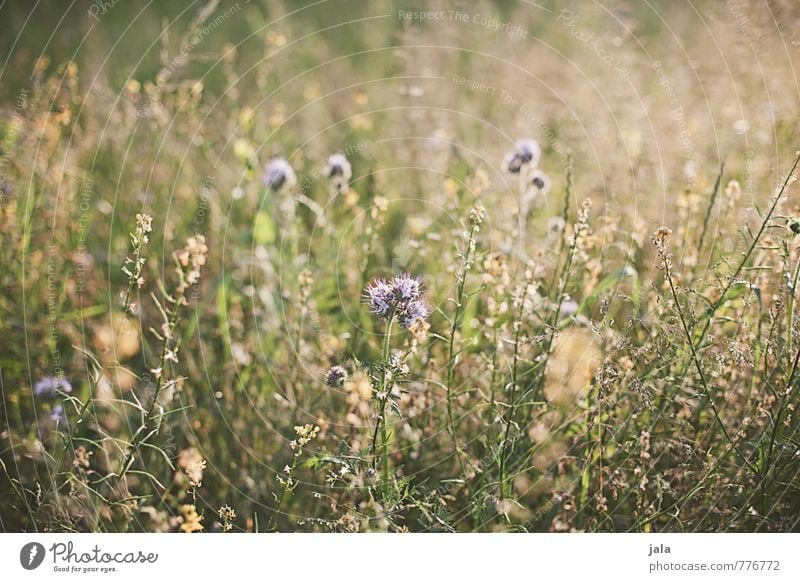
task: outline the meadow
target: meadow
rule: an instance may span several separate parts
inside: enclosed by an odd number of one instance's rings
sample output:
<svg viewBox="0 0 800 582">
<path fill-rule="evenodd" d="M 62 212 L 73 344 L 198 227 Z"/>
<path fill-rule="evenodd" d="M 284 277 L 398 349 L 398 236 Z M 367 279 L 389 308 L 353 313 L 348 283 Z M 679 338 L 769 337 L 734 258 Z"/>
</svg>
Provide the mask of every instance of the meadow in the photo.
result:
<svg viewBox="0 0 800 582">
<path fill-rule="evenodd" d="M 138 3 L 121 0 L 74 3 L 0 3 L 0 530 L 10 532 L 790 532 L 800 530 L 800 317 L 796 312 L 800 265 L 799 7 L 791 1 L 538 3 L 503 1 L 462 2 L 218 0 Z"/>
</svg>

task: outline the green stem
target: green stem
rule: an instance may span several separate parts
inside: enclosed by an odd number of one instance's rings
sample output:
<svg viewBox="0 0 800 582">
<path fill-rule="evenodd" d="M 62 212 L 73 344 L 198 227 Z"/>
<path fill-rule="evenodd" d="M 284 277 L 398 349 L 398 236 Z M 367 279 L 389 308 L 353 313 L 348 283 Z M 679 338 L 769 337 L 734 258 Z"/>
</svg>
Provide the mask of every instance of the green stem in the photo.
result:
<svg viewBox="0 0 800 582">
<path fill-rule="evenodd" d="M 271 517 L 267 527 L 267 531 L 274 531 L 276 528 L 277 517 L 280 513 L 284 503 L 290 490 L 290 480 L 292 480 L 296 467 L 299 454 L 296 454 L 293 459 L 289 472 L 286 476 L 278 502 L 278 503 Z"/>
<path fill-rule="evenodd" d="M 692 359 L 699 374 L 704 393 L 716 420 L 719 425 L 724 436 L 731 446 L 753 472 L 755 476 L 759 472 L 753 465 L 741 451 L 736 443 L 729 434 L 715 404 L 707 382 L 705 374 L 700 362 L 690 331 L 679 302 L 678 297 L 669 268 L 669 259 L 665 255 L 663 262 L 665 273 L 671 292 L 688 345 L 690 349 Z"/>
<path fill-rule="evenodd" d="M 516 404 L 517 385 L 518 375 L 519 343 L 522 324 L 522 314 L 524 309 L 524 305 L 530 283 L 526 283 L 522 295 L 515 325 L 514 351 L 511 372 L 512 393 L 511 394 L 510 404 L 506 418 L 504 435 L 501 447 L 500 470 L 500 498 L 503 500 L 510 491 L 508 486 L 506 474 L 509 451 L 509 443 L 510 429 L 513 422 Z"/>
<path fill-rule="evenodd" d="M 455 301 L 456 306 L 454 316 L 452 322 L 448 350 L 448 365 L 446 387 L 447 404 L 448 426 L 448 431 L 453 442 L 454 451 L 460 462 L 459 448 L 455 431 L 453 415 L 453 408 L 452 385 L 454 377 L 456 365 L 455 348 L 455 337 L 458 331 L 459 321 L 462 314 L 463 301 L 463 297 L 467 274 L 470 266 L 470 258 L 473 247 L 476 225 L 474 222 L 470 229 L 467 246 L 464 256 L 463 263 L 463 270 L 459 278 Z"/>
<path fill-rule="evenodd" d="M 705 316 L 705 323 L 697 339 L 692 342 L 694 347 L 700 347 L 713 321 L 714 315 L 727 299 L 727 294 L 736 282 L 740 274 L 749 260 L 772 217 L 795 171 L 800 163 L 800 154 L 798 154 L 780 189 L 774 197 L 771 207 L 762 221 L 758 231 L 753 237 L 750 245 L 742 257 L 735 270 L 728 280 L 722 292 L 717 300 L 709 307 Z"/>
<path fill-rule="evenodd" d="M 394 314 L 391 314 L 388 321 L 383 344 L 382 361 L 383 367 L 381 383 L 379 392 L 386 395 L 381 401 L 379 415 L 373 435 L 371 447 L 371 454 L 373 458 L 373 468 L 377 468 L 377 452 L 378 434 L 380 431 L 381 437 L 381 461 L 384 492 L 390 478 L 389 460 L 388 429 L 386 419 L 386 406 L 390 396 L 391 387 L 388 382 L 388 375 L 390 344 Z"/>
<path fill-rule="evenodd" d="M 148 437 L 148 428 L 152 420 L 153 414 L 159 397 L 165 386 L 166 366 L 167 359 L 166 358 L 169 347 L 169 338 L 165 336 L 162 342 L 160 358 L 160 373 L 158 377 L 153 397 L 143 418 L 142 428 L 136 434 L 128 448 L 118 477 L 118 481 L 124 478 L 132 464 L 133 458 L 138 448 Z M 156 297 L 151 292 L 151 296 L 162 314 L 168 326 L 170 331 L 175 329 L 179 321 L 179 317 L 176 313 L 171 319 Z"/>
</svg>

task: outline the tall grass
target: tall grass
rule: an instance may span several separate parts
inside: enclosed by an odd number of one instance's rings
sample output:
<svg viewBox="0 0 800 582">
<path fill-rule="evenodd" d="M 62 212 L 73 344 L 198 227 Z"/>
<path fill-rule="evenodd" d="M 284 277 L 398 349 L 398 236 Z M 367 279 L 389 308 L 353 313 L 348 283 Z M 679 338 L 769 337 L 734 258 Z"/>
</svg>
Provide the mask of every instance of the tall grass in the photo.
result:
<svg viewBox="0 0 800 582">
<path fill-rule="evenodd" d="M 154 78 L 139 68 L 122 80 L 109 73 L 92 81 L 82 62 L 36 61 L 19 94 L 5 100 L 0 131 L 4 164 L 0 213 L 0 389 L 0 528 L 15 531 L 796 531 L 800 526 L 800 456 L 796 296 L 800 262 L 795 109 L 786 112 L 774 143 L 726 143 L 726 162 L 702 155 L 687 182 L 685 152 L 673 144 L 663 80 L 643 74 L 634 81 L 651 100 L 658 142 L 635 146 L 644 124 L 623 106 L 607 119 L 588 93 L 569 96 L 595 140 L 618 137 L 625 147 L 602 147 L 605 159 L 593 162 L 598 147 L 561 108 L 536 91 L 536 118 L 450 80 L 424 79 L 406 63 L 416 56 L 432 70 L 452 66 L 434 49 L 420 56 L 413 46 L 456 35 L 479 48 L 486 32 L 399 25 L 387 31 L 408 46 L 396 56 L 366 51 L 354 64 L 318 73 L 342 88 L 322 98 L 323 84 L 288 82 L 320 59 L 374 40 L 343 35 L 259 63 L 264 41 L 275 54 L 303 27 L 290 19 L 233 58 L 237 17 L 259 28 L 277 8 L 244 7 L 175 65 L 181 47 L 219 11 L 213 2 L 180 34 L 163 39 Z M 618 72 L 593 68 L 593 54 L 571 44 L 564 49 L 589 71 L 610 101 L 618 102 Z M 526 90 L 516 77 L 507 84 L 474 55 L 467 55 L 458 73 L 517 92 Z M 538 137 L 542 158 L 520 156 L 514 140 Z M 695 152 L 714 151 L 714 132 L 693 130 Z M 552 55 L 535 61 L 554 86 L 561 74 Z M 479 116 L 453 118 L 445 106 L 480 111 L 497 129 L 487 129 Z M 724 118 L 727 97 L 712 89 L 702 98 Z M 387 90 L 362 83 L 364 70 L 384 74 Z M 776 45 L 765 43 L 776 74 L 787 74 Z M 762 97 L 754 81 L 739 96 L 753 108 Z M 689 110 L 702 91 L 690 85 L 681 96 Z M 545 38 L 564 39 L 564 32 L 530 23 Z M 643 56 L 627 44 L 619 53 L 632 65 Z M 733 51 L 739 38 L 729 31 L 718 40 Z M 663 58 L 661 69 L 680 71 L 680 62 Z M 657 47 L 667 34 L 644 30 Z M 527 19 L 525 10 L 511 11 L 505 19 Z"/>
</svg>

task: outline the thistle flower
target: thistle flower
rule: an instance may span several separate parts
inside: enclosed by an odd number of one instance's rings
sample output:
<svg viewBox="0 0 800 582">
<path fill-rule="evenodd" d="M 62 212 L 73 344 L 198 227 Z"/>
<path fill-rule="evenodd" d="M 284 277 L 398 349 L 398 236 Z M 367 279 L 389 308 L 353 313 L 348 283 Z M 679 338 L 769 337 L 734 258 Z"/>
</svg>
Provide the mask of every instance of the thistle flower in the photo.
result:
<svg viewBox="0 0 800 582">
<path fill-rule="evenodd" d="M 350 164 L 344 154 L 341 153 L 337 153 L 330 156 L 328 160 L 328 177 L 332 179 L 339 177 L 343 182 L 348 182 L 352 176 L 352 169 Z"/>
<path fill-rule="evenodd" d="M 343 153 L 337 153 L 330 156 L 328 160 L 327 175 L 329 179 L 330 195 L 335 196 L 348 190 L 348 185 L 352 175 L 352 167 Z"/>
<path fill-rule="evenodd" d="M 505 170 L 511 173 L 515 174 L 519 174 L 524 165 L 528 165 L 532 168 L 537 167 L 541 156 L 541 150 L 539 145 L 534 139 L 521 139 L 516 141 L 512 150 L 505 155 L 503 166 Z"/>
<path fill-rule="evenodd" d="M 336 365 L 331 367 L 326 374 L 325 378 L 326 380 L 326 385 L 331 388 L 341 388 L 348 379 L 348 372 L 341 366 Z"/>
<path fill-rule="evenodd" d="M 408 303 L 404 311 L 400 316 L 400 324 L 403 328 L 408 329 L 416 322 L 426 320 L 430 315 L 430 309 L 424 302 L 417 300 Z"/>
<path fill-rule="evenodd" d="M 65 393 L 71 393 L 73 389 L 69 381 L 64 378 L 54 377 L 44 377 L 37 381 L 33 387 L 33 392 L 36 397 L 45 398 L 54 397 L 59 390 Z"/>
<path fill-rule="evenodd" d="M 550 178 L 540 170 L 536 169 L 532 174 L 530 181 L 530 186 L 541 194 L 545 195 L 549 192 L 551 184 Z"/>
<path fill-rule="evenodd" d="M 287 161 L 281 157 L 274 157 L 266 166 L 262 179 L 263 182 L 271 191 L 276 192 L 281 190 L 285 187 L 292 188 L 296 183 L 296 176 L 294 171 Z"/>
<path fill-rule="evenodd" d="M 421 292 L 421 284 L 419 279 L 410 275 L 409 273 L 404 273 L 397 276 L 391 282 L 393 286 L 395 295 L 398 301 L 410 302 L 419 299 Z"/>
<path fill-rule="evenodd" d="M 384 319 L 388 319 L 392 311 L 392 304 L 394 296 L 393 286 L 383 279 L 379 278 L 370 283 L 365 290 L 365 296 L 371 312 L 375 315 Z"/>
<path fill-rule="evenodd" d="M 389 281 L 382 279 L 376 279 L 365 288 L 365 298 L 373 314 L 383 319 L 388 319 L 396 315 L 401 326 L 407 329 L 416 321 L 427 319 L 430 315 L 430 310 L 421 298 L 421 282 L 418 278 L 406 273 L 394 277 Z"/>
<path fill-rule="evenodd" d="M 524 189 L 521 195 L 521 201 L 524 212 L 527 212 L 537 200 L 546 197 L 550 190 L 550 178 L 539 169 L 532 169 L 532 171 L 526 172 L 524 178 L 527 184 Z"/>
</svg>

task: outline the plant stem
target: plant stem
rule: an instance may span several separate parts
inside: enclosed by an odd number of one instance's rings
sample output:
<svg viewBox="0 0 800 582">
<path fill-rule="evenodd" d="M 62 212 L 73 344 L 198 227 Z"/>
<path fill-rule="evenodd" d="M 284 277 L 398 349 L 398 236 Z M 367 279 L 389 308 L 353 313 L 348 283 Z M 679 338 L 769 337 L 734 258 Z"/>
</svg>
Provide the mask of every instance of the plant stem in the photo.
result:
<svg viewBox="0 0 800 582">
<path fill-rule="evenodd" d="M 470 268 L 470 260 L 474 245 L 474 239 L 477 225 L 473 223 L 470 229 L 466 250 L 463 257 L 463 270 L 459 276 L 455 301 L 455 311 L 451 327 L 448 350 L 448 363 L 446 387 L 448 425 L 448 431 L 452 439 L 455 453 L 461 464 L 460 450 L 456 436 L 453 415 L 452 385 L 456 368 L 455 337 L 458 332 L 459 320 L 462 316 L 463 298 L 467 274 Z"/>
<path fill-rule="evenodd" d="M 144 414 L 142 425 L 135 435 L 127 450 L 118 479 L 123 479 L 132 464 L 133 458 L 140 444 L 146 441 L 151 435 L 147 430 L 152 420 L 153 414 L 159 397 L 165 386 L 166 365 L 170 339 L 165 336 L 162 341 L 159 367 L 160 371 L 157 381 L 152 400 Z M 179 317 L 175 311 L 171 319 L 156 297 L 151 293 L 152 298 L 159 309 L 170 332 L 175 329 L 179 321 Z"/>
<path fill-rule="evenodd" d="M 285 478 L 279 499 L 278 498 L 278 503 L 273 513 L 267 526 L 267 531 L 273 531 L 276 525 L 277 517 L 280 513 L 283 505 L 290 490 L 290 484 L 293 477 L 299 455 L 295 455 L 293 459 L 292 464 L 288 473 Z"/>
<path fill-rule="evenodd" d="M 711 324 L 714 316 L 716 312 L 726 300 L 727 294 L 735 283 L 737 279 L 756 247 L 760 238 L 772 217 L 795 171 L 800 163 L 800 152 L 796 158 L 781 187 L 778 192 L 774 197 L 771 207 L 762 221 L 759 228 L 746 252 L 744 254 L 733 274 L 729 278 L 722 292 L 717 300 L 707 310 L 705 323 L 696 341 L 692 341 L 693 347 L 700 347 Z"/>
<path fill-rule="evenodd" d="M 377 468 L 377 450 L 378 434 L 380 431 L 381 437 L 381 461 L 383 480 L 383 485 L 384 491 L 390 479 L 389 462 L 388 429 L 386 419 L 386 406 L 390 396 L 391 386 L 388 380 L 388 373 L 390 349 L 390 341 L 394 319 L 394 314 L 391 314 L 388 321 L 383 343 L 382 362 L 383 366 L 381 384 L 379 392 L 385 395 L 381 400 L 379 415 L 373 435 L 371 447 L 371 454 L 373 457 L 373 468 Z"/>
<path fill-rule="evenodd" d="M 509 450 L 509 439 L 511 426 L 514 421 L 514 416 L 516 404 L 517 384 L 518 374 L 519 344 L 522 325 L 521 323 L 524 306 L 530 282 L 526 282 L 520 301 L 517 317 L 515 324 L 514 349 L 513 360 L 511 370 L 511 378 L 512 390 L 509 408 L 506 418 L 504 436 L 501 445 L 500 472 L 500 498 L 504 499 L 507 493 L 509 493 L 506 475 Z"/>
<path fill-rule="evenodd" d="M 668 257 L 664 255 L 663 260 L 664 270 L 679 317 L 691 353 L 692 359 L 699 374 L 704 393 L 716 420 L 719 425 L 724 436 L 731 446 L 753 472 L 757 475 L 757 470 L 741 451 L 726 429 L 718 410 L 714 402 L 701 364 L 686 321 L 678 297 L 671 274 L 669 267 L 670 262 Z"/>
</svg>

